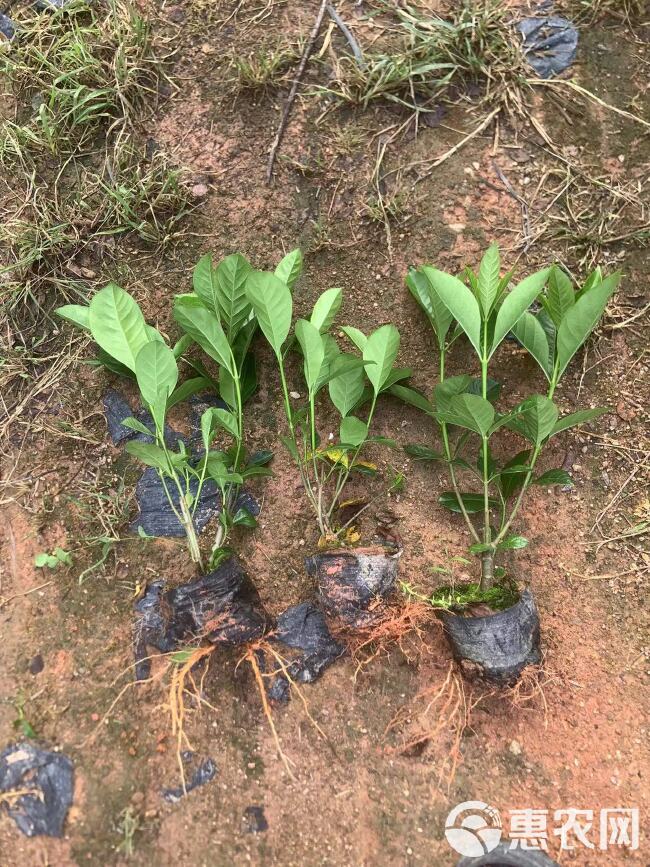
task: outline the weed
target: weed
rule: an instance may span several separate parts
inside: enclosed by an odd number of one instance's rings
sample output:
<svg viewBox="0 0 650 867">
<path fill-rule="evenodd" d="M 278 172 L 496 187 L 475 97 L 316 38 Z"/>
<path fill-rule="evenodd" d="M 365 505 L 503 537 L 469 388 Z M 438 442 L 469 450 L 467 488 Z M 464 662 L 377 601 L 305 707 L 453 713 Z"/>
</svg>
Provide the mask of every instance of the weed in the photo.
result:
<svg viewBox="0 0 650 867">
<path fill-rule="evenodd" d="M 22 692 L 13 699 L 12 703 L 17 716 L 13 722 L 13 726 L 14 730 L 20 733 L 24 737 L 31 739 L 38 737 L 36 731 L 26 715 L 25 707 L 27 700 Z"/>
<path fill-rule="evenodd" d="M 73 566 L 73 561 L 70 552 L 66 551 L 58 546 L 50 553 L 42 552 L 36 555 L 34 559 L 34 564 L 36 568 L 42 568 L 57 569 L 60 565 Z"/>
<path fill-rule="evenodd" d="M 363 64 L 348 56 L 338 59 L 335 82 L 327 90 L 345 101 L 366 107 L 373 101 L 386 99 L 406 106 L 418 112 L 430 110 L 427 103 L 468 87 L 478 85 L 483 89 L 483 101 L 488 105 L 521 110 L 522 92 L 527 74 L 519 44 L 509 22 L 509 13 L 506 6 L 493 0 L 482 0 L 476 3 L 465 2 L 446 19 L 433 15 L 422 15 L 412 8 L 395 8 L 399 21 L 400 42 L 384 51 L 365 55 Z"/>
<path fill-rule="evenodd" d="M 6 76 L 18 101 L 18 115 L 28 114 L 21 126 L 8 125 L 0 145 L 0 160 L 10 155 L 24 159 L 26 149 L 55 153 L 74 151 L 86 143 L 99 128 L 108 124 L 113 130 L 121 127 L 145 109 L 147 99 L 156 94 L 156 86 L 162 74 L 163 47 L 160 40 L 154 40 L 149 24 L 127 3 L 120 0 L 107 0 L 92 5 L 75 0 L 62 10 L 54 10 L 46 15 L 31 9 L 18 18 L 21 36 L 0 59 L 0 72 Z"/>
<path fill-rule="evenodd" d="M 282 41 L 270 48 L 258 47 L 246 57 L 236 56 L 232 59 L 231 64 L 234 74 L 235 89 L 239 93 L 247 91 L 262 91 L 280 84 L 289 70 L 302 53 L 302 47 L 301 43 L 292 44 Z"/>
<path fill-rule="evenodd" d="M 117 847 L 117 851 L 127 858 L 133 857 L 134 851 L 134 838 L 136 833 L 140 830 L 141 826 L 140 818 L 132 806 L 127 806 L 120 814 L 117 826 L 117 830 L 121 837 L 121 840 Z"/>
</svg>

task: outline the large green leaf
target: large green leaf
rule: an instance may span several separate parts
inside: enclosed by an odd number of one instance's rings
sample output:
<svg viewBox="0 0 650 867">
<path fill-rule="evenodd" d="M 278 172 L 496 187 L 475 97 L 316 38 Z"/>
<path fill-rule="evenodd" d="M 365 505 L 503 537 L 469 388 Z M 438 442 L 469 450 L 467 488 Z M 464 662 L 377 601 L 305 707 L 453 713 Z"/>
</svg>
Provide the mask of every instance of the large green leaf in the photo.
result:
<svg viewBox="0 0 650 867">
<path fill-rule="evenodd" d="M 240 436 L 237 418 L 233 413 L 221 408 L 211 407 L 203 413 L 201 420 L 202 431 L 205 429 L 209 431 L 213 430 L 218 427 L 222 428 L 236 439 Z"/>
<path fill-rule="evenodd" d="M 364 390 L 365 375 L 363 365 L 361 364 L 348 369 L 331 379 L 328 387 L 330 398 L 341 415 L 345 417 L 352 411 L 362 397 Z M 356 356 L 349 356 L 357 361 Z"/>
<path fill-rule="evenodd" d="M 380 327 L 369 336 L 363 352 L 363 361 L 370 362 L 366 369 L 366 374 L 373 388 L 376 396 L 380 392 L 389 377 L 399 350 L 400 336 L 395 325 L 389 324 Z"/>
<path fill-rule="evenodd" d="M 427 315 L 437 338 L 439 350 L 444 348 L 446 336 L 453 321 L 453 316 L 436 292 L 428 273 L 430 266 L 423 266 L 420 270 L 411 269 L 406 279 L 408 289 Z"/>
<path fill-rule="evenodd" d="M 445 423 L 456 425 L 472 431 L 482 436 L 486 436 L 494 421 L 495 411 L 490 402 L 477 395 L 469 394 L 459 394 L 451 397 L 447 409 L 443 412 L 438 413 L 439 420 Z"/>
<path fill-rule="evenodd" d="M 498 293 L 500 281 L 500 255 L 498 246 L 492 243 L 482 258 L 479 270 L 477 285 L 478 300 L 483 311 L 484 318 L 488 317 L 496 300 Z"/>
<path fill-rule="evenodd" d="M 176 386 L 178 379 L 178 369 L 176 360 L 172 351 L 165 343 L 155 340 L 145 344 L 136 357 L 135 371 L 138 386 L 143 399 L 148 405 L 155 405 L 164 401 L 165 405 Z"/>
<path fill-rule="evenodd" d="M 504 465 L 501 472 L 497 477 L 502 496 L 507 500 L 521 488 L 528 473 L 527 464 L 531 454 L 530 448 L 520 452 Z"/>
<path fill-rule="evenodd" d="M 546 471 L 538 477 L 533 480 L 532 484 L 543 486 L 548 485 L 572 485 L 574 484 L 572 479 L 568 472 L 561 468 L 556 469 L 551 469 Z"/>
<path fill-rule="evenodd" d="M 353 416 L 347 416 L 342 419 L 340 430 L 340 438 L 342 443 L 348 444 L 357 447 L 361 445 L 368 436 L 368 429 L 366 424 L 361 420 Z"/>
<path fill-rule="evenodd" d="M 478 355 L 481 356 L 481 317 L 479 305 L 471 290 L 456 277 L 434 268 L 426 267 L 426 273 L 434 291 L 460 326 L 474 347 Z"/>
<path fill-rule="evenodd" d="M 246 282 L 246 293 L 257 317 L 261 330 L 277 356 L 281 355 L 282 347 L 287 338 L 291 327 L 292 309 L 292 302 L 291 293 L 286 283 L 273 274 L 257 271 L 253 271 Z"/>
<path fill-rule="evenodd" d="M 366 346 L 368 339 L 365 334 L 355 327 L 351 326 L 343 326 L 341 329 L 360 351 L 363 352 Z"/>
<path fill-rule="evenodd" d="M 307 320 L 299 319 L 295 326 L 295 333 L 302 350 L 304 361 L 304 375 L 310 395 L 315 393 L 317 385 L 325 357 L 325 348 L 323 338 L 318 328 Z"/>
<path fill-rule="evenodd" d="M 413 406 L 432 416 L 435 412 L 435 407 L 428 399 L 417 390 L 397 384 L 390 386 L 389 392 L 408 404 Z"/>
<path fill-rule="evenodd" d="M 435 407 L 436 411 L 440 413 L 446 412 L 449 408 L 451 399 L 456 395 L 466 392 L 471 385 L 472 379 L 469 375 L 463 374 L 458 376 L 448 377 L 443 381 L 437 384 L 434 389 Z"/>
<path fill-rule="evenodd" d="M 552 436 L 573 427 L 578 426 L 595 419 L 610 411 L 608 407 L 600 407 L 592 409 L 582 410 L 565 416 L 557 421 L 552 430 Z"/>
<path fill-rule="evenodd" d="M 445 455 L 430 448 L 430 447 L 419 444 L 408 444 L 404 447 L 404 451 L 415 460 L 422 461 L 446 461 L 447 459 Z"/>
<path fill-rule="evenodd" d="M 174 302 L 173 313 L 174 318 L 183 329 L 207 354 L 230 372 L 233 377 L 236 373 L 234 358 L 227 338 L 217 316 L 201 304 L 187 297 L 177 297 Z"/>
<path fill-rule="evenodd" d="M 549 268 L 530 275 L 514 287 L 506 296 L 498 311 L 489 356 L 493 354 L 508 333 L 540 293 L 548 278 Z"/>
<path fill-rule="evenodd" d="M 558 329 L 564 316 L 574 304 L 576 300 L 571 280 L 565 272 L 556 265 L 550 271 L 547 290 L 543 301 L 545 309 L 556 327 Z"/>
<path fill-rule="evenodd" d="M 89 307 L 84 305 L 72 304 L 64 305 L 56 309 L 55 313 L 60 317 L 78 326 L 85 330 L 90 330 Z"/>
<path fill-rule="evenodd" d="M 275 276 L 279 278 L 292 291 L 295 284 L 302 273 L 303 267 L 303 255 L 301 250 L 298 248 L 285 255 L 278 265 L 275 270 Z"/>
<path fill-rule="evenodd" d="M 514 417 L 504 426 L 516 432 L 536 445 L 540 445 L 552 433 L 557 420 L 558 410 L 553 401 L 543 395 L 534 395 L 521 403 L 513 412 Z"/>
<path fill-rule="evenodd" d="M 331 288 L 322 293 L 318 299 L 314 307 L 309 321 L 322 333 L 327 332 L 332 324 L 341 305 L 342 301 L 342 290 L 339 288 Z"/>
<path fill-rule="evenodd" d="M 534 315 L 526 311 L 513 327 L 512 332 L 517 339 L 537 362 L 549 380 L 552 372 L 552 362 L 548 340 L 543 327 Z"/>
<path fill-rule="evenodd" d="M 482 494 L 474 493 L 461 493 L 460 495 L 465 511 L 469 514 L 473 514 L 483 512 L 484 508 L 484 498 Z M 453 492 L 443 492 L 438 499 L 439 503 L 453 512 L 458 513 L 462 511 L 457 495 Z M 490 508 L 496 507 L 499 503 L 493 498 L 489 498 L 488 501 Z"/>
<path fill-rule="evenodd" d="M 93 338 L 105 352 L 134 372 L 136 359 L 140 351 L 151 339 L 142 313 L 136 301 L 124 290 L 115 284 L 109 284 L 94 296 L 89 306 L 89 325 Z"/>
<path fill-rule="evenodd" d="M 608 302 L 618 285 L 621 275 L 617 272 L 604 279 L 601 283 L 595 285 L 581 296 L 577 302 L 566 312 L 557 333 L 556 353 L 559 364 L 559 378 L 577 351 L 587 338 L 600 319 L 606 307 Z"/>
<path fill-rule="evenodd" d="M 252 270 L 250 263 L 240 254 L 233 254 L 223 259 L 215 269 L 209 254 L 202 257 L 195 267 L 193 275 L 193 285 L 195 293 L 210 310 L 221 319 L 226 333 L 231 343 L 241 328 L 250 317 L 251 307 L 245 292 L 246 279 Z"/>
<path fill-rule="evenodd" d="M 126 451 L 130 454 L 142 461 L 145 465 L 153 467 L 164 472 L 168 471 L 169 467 L 168 461 L 165 453 L 163 449 L 153 444 L 144 443 L 136 440 L 132 440 L 126 444 Z"/>
<path fill-rule="evenodd" d="M 211 380 L 205 377 L 197 376 L 186 380 L 171 393 L 167 402 L 167 409 L 169 409 L 191 396 L 207 389 L 211 387 Z"/>
</svg>

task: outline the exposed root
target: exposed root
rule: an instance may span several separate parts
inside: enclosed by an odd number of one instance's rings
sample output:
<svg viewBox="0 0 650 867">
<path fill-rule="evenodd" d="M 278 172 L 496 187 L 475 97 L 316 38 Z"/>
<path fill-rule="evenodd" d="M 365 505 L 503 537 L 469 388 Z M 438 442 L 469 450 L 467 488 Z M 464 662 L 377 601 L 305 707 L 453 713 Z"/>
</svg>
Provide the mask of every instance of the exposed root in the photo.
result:
<svg viewBox="0 0 650 867">
<path fill-rule="evenodd" d="M 290 761 L 282 749 L 279 737 L 274 723 L 265 689 L 263 678 L 255 653 L 256 648 L 249 647 L 245 656 L 246 661 L 251 665 L 259 691 L 262 703 L 263 709 L 273 736 L 278 754 L 282 761 L 287 772 L 291 779 L 296 780 L 295 776 L 292 771 L 289 763 Z"/>
<path fill-rule="evenodd" d="M 544 714 L 544 727 L 548 728 L 548 719 L 549 709 L 545 689 L 554 679 L 545 669 L 543 664 L 527 666 L 522 672 L 516 683 L 506 689 L 506 697 L 516 709 L 526 708 L 534 704 L 539 698 Z"/>
<path fill-rule="evenodd" d="M 385 609 L 371 624 L 357 628 L 352 632 L 345 626 L 331 628 L 334 636 L 345 644 L 348 651 L 356 663 L 355 679 L 361 671 L 377 658 L 388 654 L 396 646 L 410 663 L 415 663 L 424 655 L 432 655 L 433 648 L 425 628 L 430 625 L 440 626 L 433 609 L 428 603 L 410 600 L 398 605 L 387 605 Z"/>
<path fill-rule="evenodd" d="M 399 745 L 389 748 L 389 752 L 412 756 L 420 755 L 429 744 L 434 742 L 446 745 L 446 754 L 441 758 L 438 785 L 444 782 L 448 791 L 454 779 L 459 764 L 462 759 L 461 743 L 463 734 L 470 722 L 471 711 L 484 696 L 473 699 L 471 693 L 467 695 L 465 683 L 454 662 L 449 662 L 443 681 L 420 692 L 409 704 L 402 707 L 386 727 L 385 736 L 396 730 L 415 729 L 415 735 L 405 735 Z"/>
</svg>

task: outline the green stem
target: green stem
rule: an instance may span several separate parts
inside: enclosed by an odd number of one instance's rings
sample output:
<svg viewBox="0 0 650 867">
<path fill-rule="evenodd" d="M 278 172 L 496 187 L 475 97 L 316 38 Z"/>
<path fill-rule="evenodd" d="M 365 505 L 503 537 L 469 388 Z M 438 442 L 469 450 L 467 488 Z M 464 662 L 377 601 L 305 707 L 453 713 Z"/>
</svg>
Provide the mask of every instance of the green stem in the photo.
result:
<svg viewBox="0 0 650 867">
<path fill-rule="evenodd" d="M 348 461 L 348 465 L 340 475 L 336 485 L 335 491 L 326 516 L 328 524 L 330 520 L 356 460 L 365 442 L 365 438 L 356 448 L 351 460 Z M 378 394 L 373 394 L 371 406 L 366 423 L 366 428 L 368 432 L 374 415 Z"/>
<path fill-rule="evenodd" d="M 439 422 L 441 429 L 444 449 L 449 469 L 452 486 L 458 502 L 463 517 L 472 537 L 477 542 L 481 541 L 465 507 L 461 495 L 452 461 L 453 458 L 449 441 L 448 428 L 446 422 Z M 440 349 L 440 383 L 444 382 L 445 378 L 445 354 L 446 350 L 444 344 Z"/>
<path fill-rule="evenodd" d="M 483 541 L 484 545 L 491 545 L 491 531 L 489 493 L 489 439 L 488 435 L 482 435 L 482 469 L 483 483 L 484 517 Z M 482 553 L 482 563 L 480 587 L 483 592 L 492 588 L 494 571 L 494 548 Z M 487 351 L 488 337 L 487 332 L 488 322 L 486 317 L 483 326 L 483 342 L 481 362 L 481 372 L 482 398 L 487 401 L 487 385 L 488 363 Z"/>
</svg>

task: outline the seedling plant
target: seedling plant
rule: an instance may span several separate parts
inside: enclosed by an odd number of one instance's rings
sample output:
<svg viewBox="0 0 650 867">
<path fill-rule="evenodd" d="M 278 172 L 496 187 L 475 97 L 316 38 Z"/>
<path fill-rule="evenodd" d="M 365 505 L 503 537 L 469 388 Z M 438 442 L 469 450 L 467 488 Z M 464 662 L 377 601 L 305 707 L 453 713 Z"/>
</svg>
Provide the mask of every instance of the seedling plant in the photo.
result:
<svg viewBox="0 0 650 867">
<path fill-rule="evenodd" d="M 246 285 L 246 291 L 262 331 L 275 356 L 279 373 L 288 433 L 282 440 L 298 469 L 305 494 L 313 510 L 320 533 L 320 546 L 333 545 L 356 540 L 347 532 L 351 522 L 340 523 L 338 516 L 346 486 L 353 473 L 376 474 L 376 466 L 362 459 L 362 453 L 371 444 L 395 445 L 394 441 L 371 434 L 379 396 L 390 389 L 393 384 L 409 376 L 412 371 L 395 367 L 400 341 L 399 333 L 394 325 L 383 325 L 368 336 L 355 327 L 343 326 L 341 330 L 360 354 L 340 349 L 330 330 L 342 303 L 342 291 L 338 288 L 328 289 L 319 297 L 308 319 L 298 319 L 292 329 L 292 290 L 302 270 L 302 256 L 298 249 L 282 261 L 274 273 L 256 271 Z M 292 347 L 301 353 L 306 398 L 294 409 L 287 379 L 287 356 Z M 323 401 L 326 386 L 329 400 L 341 416 L 338 439 L 321 440 Z"/>
<path fill-rule="evenodd" d="M 242 257 L 228 257 L 216 270 L 209 257 L 202 258 L 194 272 L 194 293 L 176 298 L 174 316 L 187 333 L 171 349 L 158 330 L 147 324 L 137 302 L 121 288 L 112 284 L 97 293 L 88 306 L 66 305 L 58 310 L 59 315 L 90 332 L 99 347 L 98 362 L 112 371 L 135 379 L 143 404 L 151 414 L 148 424 L 134 417 L 123 420 L 125 426 L 149 438 L 151 442 L 132 440 L 127 445 L 127 451 L 157 471 L 170 506 L 184 530 L 191 559 L 203 566 L 194 519 L 206 479 L 211 479 L 221 488 L 222 508 L 211 558 L 213 565 L 230 552 L 225 543 L 230 529 L 236 525 L 254 526 L 256 520 L 245 507 L 235 509 L 240 487 L 245 477 L 266 472 L 262 465 L 270 459 L 270 453 L 255 456 L 247 465 L 243 444 L 242 381 L 247 376 L 246 389 L 250 390 L 250 365 L 246 361 L 250 340 L 256 326 L 245 297 L 237 296 L 241 289 L 240 280 L 247 264 Z M 203 454 L 198 458 L 192 454 L 180 438 L 173 446 L 165 420 L 168 410 L 179 402 L 209 387 L 218 388 L 228 408 L 210 407 L 202 413 L 200 425 Z M 201 361 L 190 361 L 201 374 L 178 385 L 179 373 L 178 362 L 195 341 L 219 364 L 219 379 L 213 378 Z M 212 450 L 212 445 L 218 431 L 225 431 L 234 441 L 229 451 Z M 221 315 L 227 324 L 228 337 L 221 324 Z"/>
<path fill-rule="evenodd" d="M 532 274 L 509 290 L 512 271 L 501 277 L 499 248 L 493 244 L 483 257 L 478 273 L 466 269 L 464 280 L 427 265 L 409 273 L 406 284 L 430 320 L 440 355 L 440 378 L 431 401 L 413 389 L 397 385 L 393 391 L 437 420 L 440 428 L 443 449 L 440 453 L 426 446 L 412 445 L 406 449 L 415 459 L 444 461 L 448 468 L 453 490 L 442 494 L 439 503 L 462 515 L 472 539 L 470 552 L 481 557 L 480 593 L 489 594 L 496 580 L 502 584 L 506 578 L 504 569 L 494 564 L 501 552 L 526 547 L 527 540 L 511 531 L 526 492 L 533 485 L 571 484 L 571 478 L 563 468 L 535 474 L 539 456 L 550 439 L 563 431 L 599 417 L 607 408 L 583 409 L 560 418 L 553 396 L 567 366 L 599 321 L 621 275 L 603 276 L 598 268 L 576 292 L 568 275 L 556 265 Z M 489 365 L 497 349 L 511 332 L 541 366 L 548 383 L 546 394 L 534 394 L 507 412 L 495 410 L 501 386 L 489 377 Z M 480 364 L 480 378 L 468 374 L 446 377 L 446 357 L 450 347 L 461 334 L 468 338 Z M 506 459 L 497 460 L 493 451 L 494 436 L 505 428 L 527 440 L 527 447 Z M 463 471 L 479 481 L 479 491 L 461 491 L 459 475 Z M 471 444 L 479 446 L 474 460 L 467 454 Z M 528 309 L 537 301 L 537 312 Z"/>
</svg>

